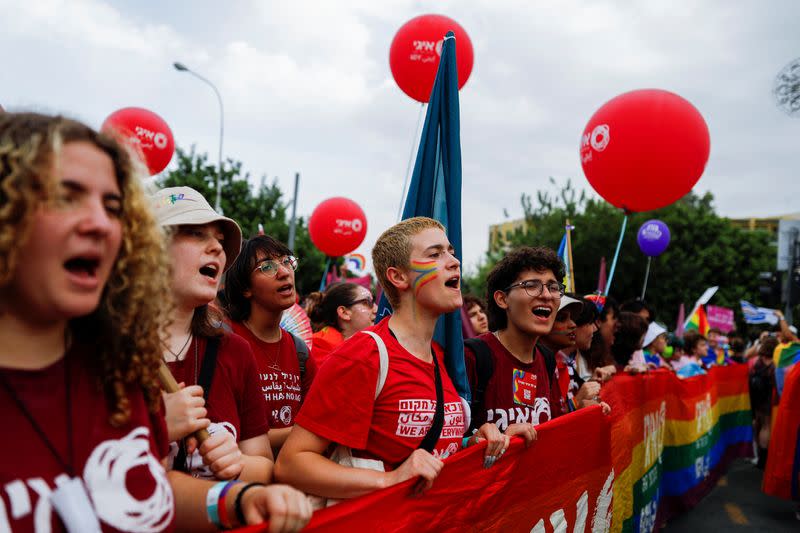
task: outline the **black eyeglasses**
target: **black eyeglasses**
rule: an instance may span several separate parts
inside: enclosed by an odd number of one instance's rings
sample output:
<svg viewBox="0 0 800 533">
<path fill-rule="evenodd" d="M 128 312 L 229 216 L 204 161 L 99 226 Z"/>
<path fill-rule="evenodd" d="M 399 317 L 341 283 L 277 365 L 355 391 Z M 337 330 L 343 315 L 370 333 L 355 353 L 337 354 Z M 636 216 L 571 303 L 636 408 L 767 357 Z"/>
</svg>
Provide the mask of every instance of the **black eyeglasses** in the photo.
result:
<svg viewBox="0 0 800 533">
<path fill-rule="evenodd" d="M 528 296 L 535 298 L 543 294 L 544 288 L 546 287 L 550 295 L 560 299 L 564 294 L 565 290 L 565 286 L 555 281 L 548 282 L 546 284 L 536 278 L 531 280 L 525 280 L 511 285 L 503 291 L 507 293 L 513 289 L 513 288 L 520 287 L 524 289 Z"/>
<path fill-rule="evenodd" d="M 360 299 L 355 301 L 348 305 L 348 307 L 351 307 L 356 305 L 362 303 L 366 304 L 367 307 L 372 308 L 375 302 L 372 296 L 369 297 Z"/>
<path fill-rule="evenodd" d="M 298 264 L 297 258 L 293 256 L 287 256 L 279 260 L 267 259 L 263 260 L 255 267 L 254 271 L 258 270 L 270 277 L 275 277 L 277 273 L 279 266 L 282 266 L 288 270 L 296 271 Z"/>
</svg>

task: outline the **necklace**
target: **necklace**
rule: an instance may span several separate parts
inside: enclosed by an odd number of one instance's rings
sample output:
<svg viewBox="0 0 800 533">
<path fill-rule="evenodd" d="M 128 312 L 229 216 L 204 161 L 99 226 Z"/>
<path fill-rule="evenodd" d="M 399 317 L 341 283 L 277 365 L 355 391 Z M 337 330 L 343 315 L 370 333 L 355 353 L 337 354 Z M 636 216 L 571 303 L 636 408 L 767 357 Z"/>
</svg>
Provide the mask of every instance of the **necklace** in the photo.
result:
<svg viewBox="0 0 800 533">
<path fill-rule="evenodd" d="M 248 322 L 244 322 L 244 324 L 258 343 L 260 352 L 262 353 L 269 369 L 277 371 L 281 370 L 279 362 L 280 354 L 280 346 L 283 335 L 283 330 L 279 327 L 279 337 L 278 341 L 273 343 L 262 340 L 255 332 L 252 326 Z M 273 351 L 274 346 L 274 353 L 269 353 Z"/>
<path fill-rule="evenodd" d="M 190 332 L 186 340 L 182 346 L 177 353 L 172 351 L 169 345 L 165 344 L 165 346 L 170 354 L 174 356 L 176 361 L 180 360 L 180 356 L 186 348 L 192 338 L 193 334 Z"/>
</svg>

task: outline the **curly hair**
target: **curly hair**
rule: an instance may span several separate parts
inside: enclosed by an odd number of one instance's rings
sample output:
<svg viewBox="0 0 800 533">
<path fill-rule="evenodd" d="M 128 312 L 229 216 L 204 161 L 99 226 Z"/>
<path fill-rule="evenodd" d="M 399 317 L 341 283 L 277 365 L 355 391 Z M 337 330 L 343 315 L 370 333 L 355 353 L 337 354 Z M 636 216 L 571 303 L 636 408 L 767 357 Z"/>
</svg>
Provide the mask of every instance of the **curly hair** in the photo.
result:
<svg viewBox="0 0 800 533">
<path fill-rule="evenodd" d="M 541 273 L 547 270 L 551 270 L 557 280 L 562 280 L 565 274 L 565 267 L 563 262 L 552 249 L 544 247 L 529 247 L 525 246 L 517 249 L 504 257 L 496 264 L 487 277 L 487 293 L 486 298 L 490 332 L 507 328 L 507 316 L 506 311 L 498 306 L 494 298 L 494 292 L 503 291 L 513 283 L 521 273 L 532 270 Z"/>
<path fill-rule="evenodd" d="M 73 340 L 84 346 L 94 347 L 82 363 L 102 390 L 110 412 L 109 422 L 116 427 L 129 421 L 130 409 L 127 391 L 130 387 L 140 387 L 144 392 L 150 411 L 154 413 L 160 409 L 160 390 L 157 374 L 162 351 L 162 340 L 171 307 L 164 299 L 169 294 L 167 265 L 164 242 L 140 185 L 144 167 L 117 141 L 76 121 L 62 117 L 28 113 L 0 113 L 0 290 L 9 284 L 19 265 L 19 244 L 27 240 L 36 210 L 55 201 L 54 194 L 58 185 L 55 171 L 62 146 L 72 142 L 89 142 L 111 158 L 122 197 L 122 240 L 119 252 L 97 307 L 91 314 L 69 320 L 68 330 Z"/>
</svg>

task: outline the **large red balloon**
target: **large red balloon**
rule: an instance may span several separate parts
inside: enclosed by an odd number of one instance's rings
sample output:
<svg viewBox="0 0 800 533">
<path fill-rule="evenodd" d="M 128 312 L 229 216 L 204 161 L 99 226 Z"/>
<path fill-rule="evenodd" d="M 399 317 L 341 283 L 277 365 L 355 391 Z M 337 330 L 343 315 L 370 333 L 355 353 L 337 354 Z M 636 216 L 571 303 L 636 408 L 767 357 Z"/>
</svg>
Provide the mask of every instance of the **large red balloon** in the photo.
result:
<svg viewBox="0 0 800 533">
<path fill-rule="evenodd" d="M 438 68 L 444 36 L 451 30 L 456 34 L 456 52 L 459 89 L 463 87 L 470 75 L 473 67 L 474 57 L 472 44 L 465 30 L 454 20 L 441 15 L 430 14 L 416 17 L 405 23 L 398 31 L 391 44 L 389 61 L 393 77 L 400 88 L 410 97 L 420 102 L 428 102 Z"/>
<path fill-rule="evenodd" d="M 114 132 L 121 136 L 142 158 L 152 175 L 159 173 L 168 165 L 174 153 L 175 148 L 173 135 L 167 123 L 158 115 L 146 109 L 134 107 L 129 107 L 115 111 L 103 123 L 101 130 L 105 132 Z"/>
<path fill-rule="evenodd" d="M 309 232 L 311 240 L 322 252 L 331 257 L 338 257 L 346 255 L 356 249 L 363 241 L 366 235 L 367 227 L 367 222 L 365 214 L 361 207 L 351 200 L 341 197 L 334 197 L 324 201 L 315 208 L 309 220 Z"/>
<path fill-rule="evenodd" d="M 652 210 L 667 206 L 687 194 L 701 177 L 709 157 L 710 143 L 708 127 L 700 113 L 690 102 L 671 92 L 655 89 L 643 89 L 622 94 L 607 102 L 591 117 L 582 135 L 580 153 L 584 174 L 597 193 L 614 206 L 633 212 Z"/>
</svg>

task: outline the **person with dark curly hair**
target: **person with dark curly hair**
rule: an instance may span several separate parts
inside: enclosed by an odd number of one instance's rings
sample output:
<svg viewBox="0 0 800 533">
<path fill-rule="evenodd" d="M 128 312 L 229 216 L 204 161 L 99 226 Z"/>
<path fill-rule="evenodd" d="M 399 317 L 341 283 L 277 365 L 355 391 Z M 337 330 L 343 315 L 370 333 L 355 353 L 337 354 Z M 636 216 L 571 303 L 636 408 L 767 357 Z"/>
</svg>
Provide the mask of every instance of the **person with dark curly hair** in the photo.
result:
<svg viewBox="0 0 800 533">
<path fill-rule="evenodd" d="M 115 140 L 73 120 L 30 113 L 0 113 L 0 339 L 0 401 L 7 438 L 0 440 L 0 484 L 8 489 L 0 493 L 0 508 L 14 511 L 0 516 L 0 529 L 15 531 L 156 531 L 173 530 L 213 531 L 220 527 L 207 519 L 207 501 L 228 514 L 227 527 L 271 520 L 289 530 L 297 530 L 309 520 L 311 511 L 303 495 L 288 486 L 252 487 L 244 494 L 245 484 L 229 487 L 227 500 L 214 497 L 214 484 L 163 469 L 169 446 L 158 373 L 171 305 L 168 268 L 163 240 L 140 184 L 143 168 Z"/>
<path fill-rule="evenodd" d="M 271 236 L 259 235 L 244 242 L 241 251 L 226 275 L 227 312 L 234 332 L 248 341 L 255 355 L 269 418 L 269 438 L 273 451 L 276 456 L 288 436 L 301 405 L 303 393 L 302 381 L 309 352 L 304 342 L 280 326 L 282 314 L 296 303 L 295 272 L 298 266 L 298 260 L 287 246 Z"/>
<path fill-rule="evenodd" d="M 318 303 L 309 308 L 309 319 L 319 327 L 312 337 L 312 349 L 306 368 L 303 390 L 308 390 L 317 372 L 329 354 L 346 340 L 358 332 L 373 325 L 377 311 L 377 305 L 370 291 L 361 285 L 349 282 L 338 282 L 327 287 Z"/>
<path fill-rule="evenodd" d="M 481 335 L 489 331 L 488 326 L 488 319 L 486 313 L 486 305 L 482 300 L 472 295 L 464 295 L 463 298 L 464 303 L 462 307 L 469 319 L 472 330 L 475 336 Z"/>
<path fill-rule="evenodd" d="M 552 419 L 566 411 L 556 377 L 556 361 L 553 352 L 543 353 L 537 346 L 537 341 L 551 331 L 565 289 L 558 280 L 563 279 L 565 267 L 554 251 L 543 247 L 522 247 L 508 254 L 496 264 L 487 277 L 487 297 L 490 332 L 465 341 L 465 362 L 473 396 L 472 414 L 474 427 L 486 422 L 492 422 L 508 435 L 529 433 L 534 426 Z"/>
</svg>

